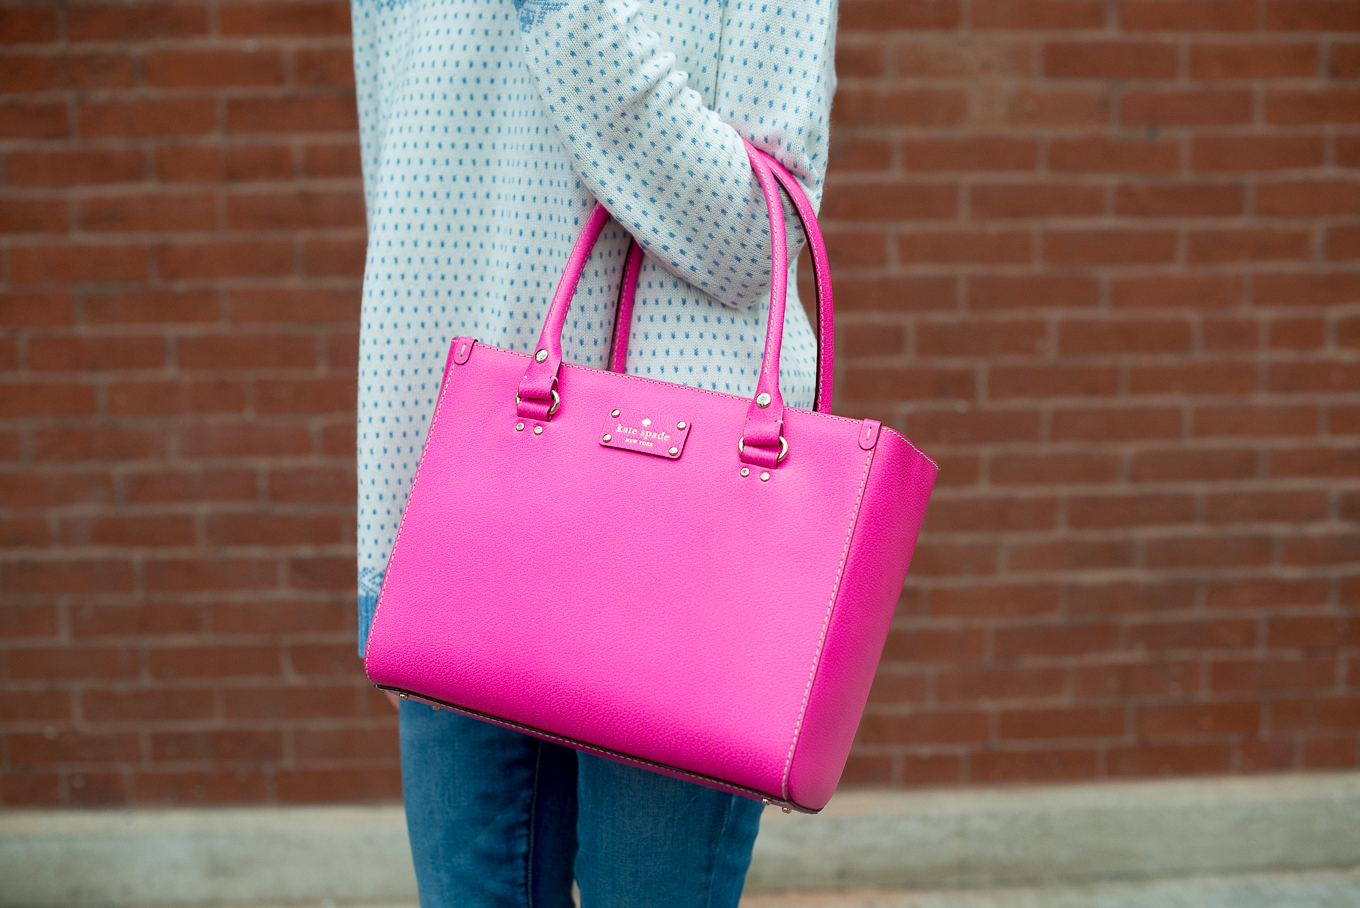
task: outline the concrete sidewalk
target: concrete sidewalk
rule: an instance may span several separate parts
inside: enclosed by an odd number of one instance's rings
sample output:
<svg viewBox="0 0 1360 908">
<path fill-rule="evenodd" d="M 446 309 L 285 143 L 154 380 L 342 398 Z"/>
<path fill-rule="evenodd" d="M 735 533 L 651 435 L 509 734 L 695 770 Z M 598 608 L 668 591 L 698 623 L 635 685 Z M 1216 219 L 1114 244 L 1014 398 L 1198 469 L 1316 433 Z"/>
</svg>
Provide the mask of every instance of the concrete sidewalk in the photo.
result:
<svg viewBox="0 0 1360 908">
<path fill-rule="evenodd" d="M 933 791 L 852 790 L 840 793 L 819 817 L 766 812 L 747 884 L 748 906 L 951 908 L 1106 906 L 1116 908 L 1163 906 L 1291 908 L 1360 907 L 1353 868 L 1360 867 L 1360 772 Z M 416 899 L 401 807 L 376 807 L 251 808 L 186 810 L 0 812 L 0 908 L 203 908 L 222 905 L 405 905 Z M 896 894 L 829 896 L 826 892 Z"/>
</svg>

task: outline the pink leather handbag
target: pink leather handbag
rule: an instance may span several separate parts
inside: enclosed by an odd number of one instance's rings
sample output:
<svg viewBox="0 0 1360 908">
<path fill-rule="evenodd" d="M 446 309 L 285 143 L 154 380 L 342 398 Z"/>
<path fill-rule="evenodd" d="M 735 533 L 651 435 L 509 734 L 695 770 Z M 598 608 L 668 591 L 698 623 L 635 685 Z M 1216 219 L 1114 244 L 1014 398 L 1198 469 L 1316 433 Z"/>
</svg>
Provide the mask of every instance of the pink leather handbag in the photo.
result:
<svg viewBox="0 0 1360 908">
<path fill-rule="evenodd" d="M 755 396 L 750 399 L 623 374 L 629 318 L 642 250 L 633 244 L 625 268 L 611 372 L 562 363 L 561 334 L 579 277 L 609 214 L 598 204 L 591 212 L 566 265 L 532 357 L 460 337 L 452 343 L 433 418 L 384 579 L 365 653 L 366 673 L 379 688 L 589 752 L 801 811 L 816 812 L 830 800 L 850 750 L 920 529 L 937 467 L 906 438 L 875 420 L 832 416 L 832 300 L 824 247 L 812 208 L 788 171 L 748 143 L 749 156 L 769 206 L 774 255 L 766 343 Z M 821 342 L 815 412 L 784 406 L 777 383 L 787 275 L 783 205 L 776 180 L 790 193 L 814 251 Z"/>
</svg>

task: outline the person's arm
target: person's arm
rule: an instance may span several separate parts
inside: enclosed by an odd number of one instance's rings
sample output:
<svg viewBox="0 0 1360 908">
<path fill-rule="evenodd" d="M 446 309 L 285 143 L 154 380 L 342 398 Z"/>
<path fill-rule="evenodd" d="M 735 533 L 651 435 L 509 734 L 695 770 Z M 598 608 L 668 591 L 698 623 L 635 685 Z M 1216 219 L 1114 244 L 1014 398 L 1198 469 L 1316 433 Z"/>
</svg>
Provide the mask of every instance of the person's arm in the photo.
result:
<svg viewBox="0 0 1360 908">
<path fill-rule="evenodd" d="M 830 105 L 835 86 L 833 57 L 837 0 L 726 1 L 721 29 L 715 108 L 707 106 L 657 35 L 646 26 L 637 0 L 519 0 L 526 63 L 557 133 L 585 186 L 663 267 L 726 304 L 742 308 L 764 298 L 769 288 L 770 237 L 765 203 L 741 140 L 743 136 L 774 156 L 797 177 L 814 205 L 819 204 L 826 167 Z M 790 261 L 802 246 L 803 234 L 790 216 Z"/>
</svg>

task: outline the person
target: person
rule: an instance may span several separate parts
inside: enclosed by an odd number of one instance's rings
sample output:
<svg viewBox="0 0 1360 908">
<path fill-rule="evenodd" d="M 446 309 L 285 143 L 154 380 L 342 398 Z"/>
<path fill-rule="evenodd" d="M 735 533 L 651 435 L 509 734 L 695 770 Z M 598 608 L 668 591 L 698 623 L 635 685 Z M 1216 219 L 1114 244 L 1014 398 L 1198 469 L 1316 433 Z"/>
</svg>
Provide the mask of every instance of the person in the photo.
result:
<svg viewBox="0 0 1360 908">
<path fill-rule="evenodd" d="M 622 267 L 631 234 L 646 251 L 629 332 L 628 373 L 745 396 L 755 393 L 769 302 L 770 235 L 766 204 L 743 147 L 743 136 L 788 167 L 816 207 L 826 173 L 830 103 L 834 92 L 835 0 L 391 0 L 352 0 L 357 97 L 369 236 L 361 318 L 358 415 L 358 542 L 360 655 L 442 374 L 447 347 L 455 336 L 532 352 L 557 279 L 591 204 L 597 199 L 614 217 L 585 270 L 562 341 L 567 361 L 602 368 L 609 354 Z M 422 906 L 566 908 L 575 879 L 585 908 L 736 906 L 760 821 L 761 804 L 407 701 L 399 706 L 403 794 Z M 790 274 L 780 385 L 788 406 L 812 406 L 817 345 Z M 791 211 L 786 213 L 792 273 L 804 233 Z"/>
</svg>

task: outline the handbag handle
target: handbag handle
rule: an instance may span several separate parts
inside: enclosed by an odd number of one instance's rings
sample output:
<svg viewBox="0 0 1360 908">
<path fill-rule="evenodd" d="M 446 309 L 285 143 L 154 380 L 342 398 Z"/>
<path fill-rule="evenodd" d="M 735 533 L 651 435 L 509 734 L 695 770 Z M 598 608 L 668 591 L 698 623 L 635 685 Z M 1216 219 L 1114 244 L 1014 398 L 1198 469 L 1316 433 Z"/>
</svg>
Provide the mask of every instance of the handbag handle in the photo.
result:
<svg viewBox="0 0 1360 908">
<path fill-rule="evenodd" d="M 819 412 L 830 412 L 834 371 L 834 316 L 827 250 L 815 213 L 806 195 L 793 175 L 774 158 L 744 139 L 749 154 L 753 153 L 767 165 L 794 204 L 796 212 L 807 236 L 814 268 L 815 291 L 818 304 L 818 335 L 815 403 L 813 408 Z M 635 238 L 630 241 L 617 311 L 609 370 L 624 373 L 629 342 L 629 328 L 638 279 L 644 251 Z"/>
<path fill-rule="evenodd" d="M 765 347 L 755 395 L 749 406 L 743 433 L 737 445 L 742 462 L 774 470 L 787 454 L 787 443 L 782 436 L 783 401 L 778 386 L 779 363 L 788 275 L 787 246 L 780 186 L 761 152 L 746 141 L 748 156 L 766 199 L 773 245 L 770 300 Z M 517 414 L 522 418 L 549 420 L 561 402 L 556 387 L 562 358 L 561 337 L 574 292 L 594 245 L 611 214 L 597 202 L 571 251 L 545 319 L 537 349 L 520 383 L 517 396 Z M 832 331 L 830 288 L 822 267 L 817 276 L 820 321 L 824 335 Z M 827 356 L 819 369 L 820 398 L 830 399 L 829 367 L 832 359 Z M 813 236 L 810 204 L 804 212 L 795 194 L 791 193 L 797 213 L 803 220 L 811 242 Z M 626 267 L 625 280 L 631 278 Z"/>
</svg>

